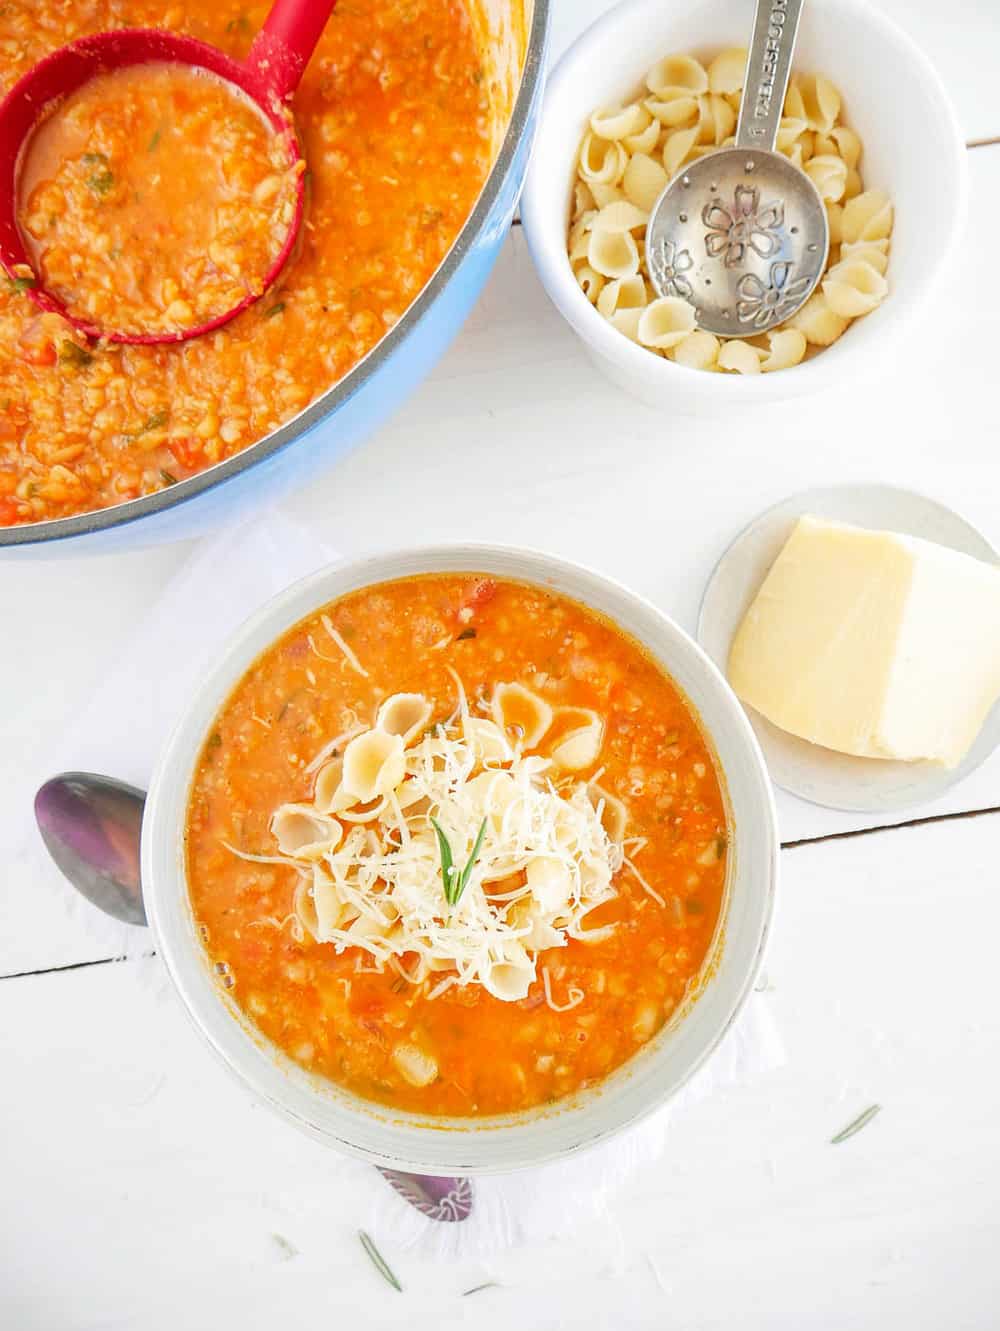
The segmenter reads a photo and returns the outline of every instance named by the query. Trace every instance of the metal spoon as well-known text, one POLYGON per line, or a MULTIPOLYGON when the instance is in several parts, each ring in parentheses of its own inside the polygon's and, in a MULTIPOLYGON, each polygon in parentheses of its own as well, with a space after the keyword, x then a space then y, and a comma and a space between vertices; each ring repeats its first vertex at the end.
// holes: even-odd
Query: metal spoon
POLYGON ((734 147, 709 153, 679 170, 655 203, 647 225, 647 262, 650 278, 659 295, 682 297, 695 307, 698 327, 722 337, 745 337, 765 332, 788 320, 809 298, 823 273, 829 249, 829 228, 825 206, 811 179, 775 149, 803 0, 758 0, 734 147))
MULTIPOLYGON (((103 775, 70 771, 48 780, 35 796, 35 816, 44 844, 64 876, 87 900, 112 917, 133 925, 147 924, 141 893, 139 846, 145 794, 134 787, 103 775)), ((469 1178, 424 1176, 376 1167, 397 1193, 429 1219, 446 1222, 466 1221, 474 1207, 473 1184, 469 1178)))

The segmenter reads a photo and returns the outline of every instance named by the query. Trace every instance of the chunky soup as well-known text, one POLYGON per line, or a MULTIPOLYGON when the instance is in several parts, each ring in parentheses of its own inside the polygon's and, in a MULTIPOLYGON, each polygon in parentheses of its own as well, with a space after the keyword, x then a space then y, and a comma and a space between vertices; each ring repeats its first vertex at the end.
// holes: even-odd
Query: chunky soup
POLYGON ((287 238, 294 211, 297 175, 305 163, 289 164, 287 146, 249 100, 221 80, 179 64, 158 64, 119 69, 91 80, 59 106, 31 138, 20 178, 20 222, 36 272, 72 315, 92 322, 103 331, 164 334, 187 331, 222 315, 260 291, 287 238))
MULTIPOLYGON (((335 8, 292 104, 308 167, 306 215, 299 248, 265 297, 216 333, 174 347, 88 343, 57 315, 41 313, 24 291, 29 279, 0 279, 0 526, 40 521, 100 508, 161 490, 247 447, 288 420, 350 370, 401 317, 442 260, 471 209, 489 169, 495 138, 491 86, 463 0, 351 0, 335 8)), ((269 8, 268 0, 187 0, 8 0, 0 6, 0 93, 50 50, 75 37, 120 26, 159 26, 198 37, 237 57, 244 57, 269 8)), ((107 146, 83 149, 109 157, 80 168, 87 206, 114 214, 117 178, 107 146)), ((149 148, 155 129, 134 150, 149 148)))
POLYGON ((223 707, 199 757, 186 826, 191 905, 218 983, 265 1036, 305 1067, 368 1100, 430 1115, 483 1116, 532 1108, 592 1085, 628 1060, 662 1027, 698 979, 719 921, 728 855, 723 793, 711 753, 685 698, 638 644, 593 612, 547 590, 483 576, 453 575, 405 579, 352 593, 297 625, 258 659, 223 707))

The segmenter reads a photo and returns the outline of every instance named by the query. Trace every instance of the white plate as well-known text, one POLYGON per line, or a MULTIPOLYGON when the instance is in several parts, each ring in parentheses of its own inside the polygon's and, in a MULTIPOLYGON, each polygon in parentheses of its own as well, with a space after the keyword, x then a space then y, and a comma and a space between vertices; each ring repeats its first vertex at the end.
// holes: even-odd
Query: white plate
MULTIPOLYGON (((980 532, 947 507, 916 493, 886 485, 865 484, 820 488, 795 494, 759 516, 730 544, 711 576, 702 601, 697 632, 700 645, 725 674, 731 642, 746 611, 798 519, 804 512, 867 528, 894 531, 925 538, 990 563, 1000 563, 996 550, 980 532)), ((979 766, 1000 743, 1000 703, 993 708, 973 746, 957 769, 947 769, 932 763, 908 763, 861 758, 835 752, 785 732, 750 707, 745 708, 761 744, 772 779, 778 786, 812 803, 839 810, 869 813, 894 812, 932 801, 979 766)))

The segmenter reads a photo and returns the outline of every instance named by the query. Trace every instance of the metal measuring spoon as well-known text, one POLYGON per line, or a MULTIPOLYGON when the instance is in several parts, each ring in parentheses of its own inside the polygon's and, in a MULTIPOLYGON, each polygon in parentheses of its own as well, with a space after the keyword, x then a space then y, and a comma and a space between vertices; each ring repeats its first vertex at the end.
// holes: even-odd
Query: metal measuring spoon
MULTIPOLYGON (((51 778, 36 792, 35 816, 44 844, 64 876, 87 900, 112 917, 131 925, 147 924, 141 893, 140 868, 140 836, 145 793, 123 782, 92 773, 70 772, 51 778)), ((395 1191, 428 1219, 453 1223, 470 1218, 474 1205, 473 1184, 469 1178, 423 1176, 375 1166, 395 1191)))
POLYGON ((647 268, 658 295, 684 298, 695 308, 698 327, 722 337, 745 337, 765 332, 788 320, 809 298, 824 272, 829 248, 829 227, 825 206, 811 179, 775 149, 803 0, 758 0, 734 147, 712 152, 683 167, 667 185, 650 213, 646 236, 647 268))

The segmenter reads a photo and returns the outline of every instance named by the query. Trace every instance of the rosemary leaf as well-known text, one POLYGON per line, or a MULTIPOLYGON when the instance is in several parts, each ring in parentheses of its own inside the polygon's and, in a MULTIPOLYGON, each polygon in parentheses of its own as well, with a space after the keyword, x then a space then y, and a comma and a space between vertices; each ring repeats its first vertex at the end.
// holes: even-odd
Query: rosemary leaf
POLYGON ((365 1231, 359 1229, 358 1234, 362 1246, 380 1275, 398 1292, 403 1293, 403 1287, 394 1273, 387 1263, 372 1239, 365 1231))
POLYGON ((880 1104, 872 1104, 843 1129, 830 1139, 831 1144, 838 1144, 848 1139, 860 1131, 880 1112, 881 1108, 880 1104))
POLYGON ((498 1281, 488 1281, 470 1288, 462 1292, 462 1297, 466 1297, 490 1288, 497 1288, 501 1287, 498 1281))
POLYGON ((481 824, 469 858, 459 878, 454 904, 458 902, 467 887, 472 871, 480 852, 485 834, 487 821, 485 817, 481 824))
POLYGON ((264 318, 269 319, 283 312, 286 307, 284 301, 279 301, 265 311, 264 318))
POLYGON ((462 641, 474 639, 477 637, 477 630, 472 627, 468 627, 457 635, 456 641, 462 641))
POLYGON ((446 901, 449 905, 454 905, 457 898, 453 897, 453 888, 457 871, 454 864, 452 850, 447 836, 436 819, 432 815, 430 820, 437 836, 441 865, 442 882, 446 901))

